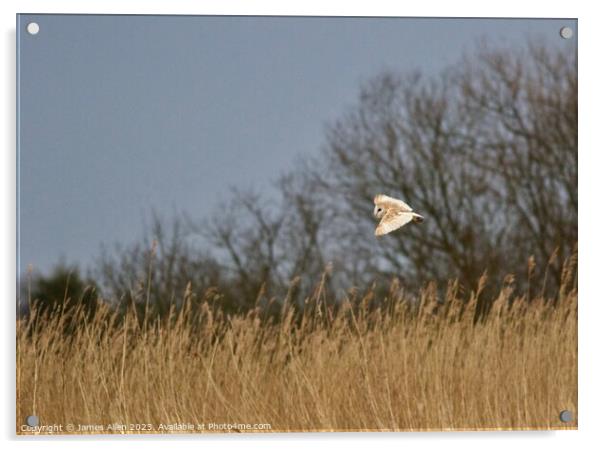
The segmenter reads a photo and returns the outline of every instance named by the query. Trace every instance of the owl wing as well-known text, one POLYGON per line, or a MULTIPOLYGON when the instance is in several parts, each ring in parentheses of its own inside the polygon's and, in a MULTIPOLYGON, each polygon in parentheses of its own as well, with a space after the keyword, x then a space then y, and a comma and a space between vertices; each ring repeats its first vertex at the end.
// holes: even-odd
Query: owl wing
POLYGON ((409 212, 414 211, 409 205, 402 201, 388 196, 387 195, 379 194, 374 197, 374 204, 385 209, 395 209, 400 211, 409 212))
POLYGON ((381 236, 389 233, 401 227, 413 220, 413 214, 410 212, 398 209, 399 208, 392 208, 387 211, 381 220, 375 231, 375 236, 381 236))

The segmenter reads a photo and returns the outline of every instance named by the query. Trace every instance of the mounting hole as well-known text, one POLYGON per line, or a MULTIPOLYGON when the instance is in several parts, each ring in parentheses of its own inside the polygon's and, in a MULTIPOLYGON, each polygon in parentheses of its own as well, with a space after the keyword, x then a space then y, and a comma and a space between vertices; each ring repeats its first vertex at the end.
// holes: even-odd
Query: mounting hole
POLYGON ((564 39, 568 39, 572 38, 573 34, 573 30, 569 27, 562 27, 560 30, 560 36, 564 39))
POLYGON ((39 425, 39 420, 38 416, 33 415, 26 417, 26 425, 30 427, 35 427, 39 425))
POLYGON ((27 32, 31 35, 37 35, 39 32, 40 28, 37 22, 30 22, 27 26, 27 32))
POLYGON ((561 421, 564 423, 568 423, 572 421, 573 421, 573 415, 571 411, 567 410, 564 410, 560 412, 559 417, 560 421, 561 421))

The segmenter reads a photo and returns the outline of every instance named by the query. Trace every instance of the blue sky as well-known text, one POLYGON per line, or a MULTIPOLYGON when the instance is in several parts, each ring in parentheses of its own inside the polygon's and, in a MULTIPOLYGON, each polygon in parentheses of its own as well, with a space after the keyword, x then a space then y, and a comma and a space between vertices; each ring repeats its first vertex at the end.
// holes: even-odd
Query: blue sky
POLYGON ((281 172, 293 169, 297 155, 317 153, 323 143, 324 128, 355 102, 361 83, 385 69, 406 72, 418 70, 430 75, 458 62, 463 53, 470 53, 482 39, 508 46, 523 46, 530 37, 573 52, 576 47, 576 20, 499 19, 445 19, 144 16, 46 15, 26 14, 18 17, 19 187, 20 272, 30 265, 45 273, 60 260, 88 267, 99 254, 101 245, 126 244, 141 237, 144 222, 153 210, 166 218, 182 211, 199 219, 213 211, 232 186, 266 191, 281 172), (575 30, 572 40, 560 39, 559 28, 569 25, 575 30), (35 37, 24 30, 32 20, 41 26, 35 37))

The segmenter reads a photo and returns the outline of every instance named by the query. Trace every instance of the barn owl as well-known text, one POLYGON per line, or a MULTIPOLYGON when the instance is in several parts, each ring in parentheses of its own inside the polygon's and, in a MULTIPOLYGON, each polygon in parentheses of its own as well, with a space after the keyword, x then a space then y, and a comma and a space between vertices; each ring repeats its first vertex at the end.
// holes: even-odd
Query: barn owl
POLYGON ((422 222, 425 218, 414 212, 410 206, 401 200, 395 199, 385 195, 380 194, 374 197, 374 201, 375 207, 373 212, 375 217, 381 219, 375 231, 375 236, 381 236, 389 233, 403 226, 411 221, 422 222))

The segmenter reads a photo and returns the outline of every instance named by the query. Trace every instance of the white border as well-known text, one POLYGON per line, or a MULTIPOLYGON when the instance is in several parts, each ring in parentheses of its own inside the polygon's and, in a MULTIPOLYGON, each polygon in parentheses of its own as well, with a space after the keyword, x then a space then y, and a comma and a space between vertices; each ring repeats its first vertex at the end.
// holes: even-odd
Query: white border
POLYGON ((600 67, 601 19, 594 2, 505 0, 498 2, 475 2, 466 0, 401 2, 341 0, 333 1, 300 0, 290 1, 205 1, 196 3, 179 0, 148 0, 141 2, 118 0, 60 1, 8 1, 0 2, 2 26, 2 94, 1 123, 4 142, 0 163, 2 169, 0 197, 4 219, 0 221, 1 233, 0 284, 3 290, 2 369, 3 405, 1 409, 2 437, 11 446, 15 444, 26 447, 42 444, 55 447, 88 445, 92 447, 123 442, 150 447, 161 447, 165 445, 194 446, 204 445, 234 447, 244 444, 253 447, 294 447, 343 445, 348 448, 372 446, 402 447, 419 444, 428 447, 484 447, 492 448, 528 444, 550 447, 590 447, 601 440, 596 431, 600 427, 601 409, 600 384, 602 377, 600 358, 602 295, 597 285, 600 256, 601 203, 598 192, 602 192, 600 123, 602 116, 599 111, 602 101, 600 84, 602 79, 600 67), (563 17, 579 19, 579 190, 580 205, 579 234, 580 239, 579 270, 580 293, 579 298, 579 430, 550 432, 472 432, 404 434, 322 434, 185 436, 171 437, 168 441, 159 437, 116 437, 19 439, 14 436, 15 362, 14 335, 15 293, 15 17, 16 13, 114 13, 177 14, 289 15, 404 16, 507 17, 563 17))

